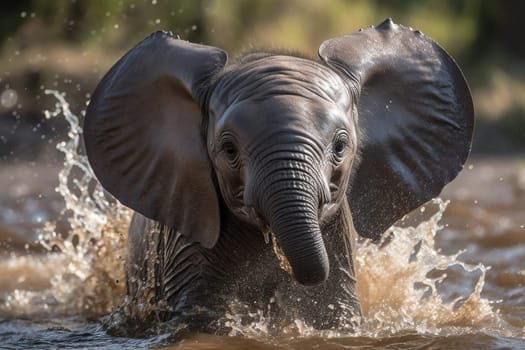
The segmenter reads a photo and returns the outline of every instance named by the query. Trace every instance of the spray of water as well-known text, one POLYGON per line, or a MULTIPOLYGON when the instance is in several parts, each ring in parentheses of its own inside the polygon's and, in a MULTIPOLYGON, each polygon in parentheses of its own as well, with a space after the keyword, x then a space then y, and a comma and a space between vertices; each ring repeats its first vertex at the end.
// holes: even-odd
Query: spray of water
POLYGON ((47 222, 39 235, 39 243, 49 251, 45 259, 37 258, 40 264, 48 265, 54 270, 50 282, 51 287, 46 292, 18 290, 8 297, 3 309, 11 314, 22 314, 83 315, 93 318, 106 313, 120 302, 125 288, 123 265, 125 255, 124 244, 131 212, 117 202, 106 197, 103 190, 96 180, 88 163, 86 156, 81 154, 80 143, 82 131, 78 117, 71 112, 63 94, 48 89, 44 93, 53 95, 57 100, 54 111, 44 111, 47 119, 59 117, 65 118, 69 125, 68 140, 57 143, 57 149, 64 154, 64 165, 59 174, 59 184, 56 189, 64 199, 65 207, 61 214, 69 224, 68 234, 63 236, 58 232, 56 222, 47 222))
POLYGON ((501 321, 498 313, 494 311, 490 301, 481 296, 487 269, 482 264, 470 265, 458 259, 463 250, 451 255, 444 255, 436 246, 435 235, 441 230, 440 221, 448 203, 436 198, 433 203, 437 208, 436 213, 429 219, 414 227, 403 228, 394 226, 378 245, 367 241, 360 243, 356 257, 358 290, 361 300, 364 320, 358 334, 379 337, 406 331, 414 331, 421 333, 441 334, 453 331, 454 333, 479 331, 480 327, 499 331, 501 321), (477 278, 473 288, 468 290, 448 301, 438 290, 439 284, 446 283, 447 271, 454 267, 460 267, 467 278, 477 278))
MULTIPOLYGON (((435 237, 440 228, 440 221, 447 204, 436 199, 437 211, 431 218, 414 227, 404 228, 394 227, 379 245, 365 241, 360 243, 354 258, 357 272, 358 290, 363 312, 362 324, 350 334, 331 332, 317 332, 299 319, 283 331, 298 335, 382 337, 401 332, 412 332, 438 334, 470 332, 483 328, 501 334, 506 328, 488 300, 481 296, 487 268, 481 265, 469 265, 460 260, 461 251, 452 255, 443 254, 435 245, 435 237), (477 277, 473 288, 451 300, 440 294, 438 286, 447 283, 447 272, 451 267, 462 268, 466 274, 477 277)), ((18 290, 8 297, 1 309, 16 314, 50 313, 54 315, 84 315, 97 317, 107 313, 119 305, 123 314, 140 320, 140 312, 145 315, 151 311, 139 307, 146 304, 124 299, 125 282, 124 275, 125 243, 131 212, 116 201, 108 198, 96 180, 85 157, 79 148, 82 131, 77 117, 71 112, 63 94, 48 90, 57 100, 55 111, 45 113, 47 118, 64 117, 70 126, 69 139, 56 146, 65 155, 64 166, 59 175, 58 191, 65 200, 64 215, 71 226, 66 236, 58 234, 54 223, 46 223, 38 241, 49 251, 44 258, 28 258, 52 268, 51 286, 45 293, 18 290)), ((266 319, 263 311, 248 314, 249 306, 233 302, 222 323, 232 329, 232 334, 253 337, 268 337, 270 320, 266 319), (253 321, 246 323, 246 315, 253 321)))

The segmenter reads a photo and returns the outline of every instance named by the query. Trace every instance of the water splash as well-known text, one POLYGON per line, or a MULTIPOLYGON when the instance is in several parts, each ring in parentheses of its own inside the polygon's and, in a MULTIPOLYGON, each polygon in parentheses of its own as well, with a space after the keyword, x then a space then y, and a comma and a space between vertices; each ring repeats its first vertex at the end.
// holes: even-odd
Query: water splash
POLYGON ((52 267, 53 275, 50 279, 50 287, 45 291, 16 290, 8 296, 5 304, 0 308, 12 315, 33 315, 37 314, 99 316, 108 312, 121 301, 125 287, 123 264, 125 257, 125 243, 131 211, 106 196, 102 188, 96 180, 85 155, 82 154, 80 142, 82 131, 78 117, 72 113, 63 93, 47 89, 44 93, 53 95, 57 100, 54 111, 44 111, 47 119, 59 117, 65 118, 69 125, 68 140, 57 143, 57 149, 64 154, 64 164, 59 174, 59 184, 56 189, 64 199, 65 208, 60 215, 67 220, 69 227, 67 234, 63 236, 59 233, 55 222, 47 222, 39 235, 38 242, 49 251, 45 259, 39 258, 39 263, 52 267))
POLYGON ((438 211, 429 219, 420 223, 417 227, 393 227, 378 245, 366 240, 360 244, 355 258, 357 273, 357 286, 364 316, 364 321, 358 330, 358 334, 376 337, 385 336, 405 331, 421 333, 440 334, 451 332, 455 333, 479 331, 481 327, 497 332, 501 331, 501 320, 498 313, 494 310, 490 301, 481 296, 485 280, 485 275, 488 268, 481 264, 471 265, 461 261, 458 257, 465 251, 460 251, 452 255, 445 255, 436 246, 435 235, 441 230, 440 221, 448 203, 436 198, 433 202, 438 211), (454 267, 461 267, 465 279, 477 279, 472 290, 467 286, 461 286, 465 293, 456 296, 451 300, 438 291, 440 283, 462 283, 457 279, 447 282, 447 271, 454 267))

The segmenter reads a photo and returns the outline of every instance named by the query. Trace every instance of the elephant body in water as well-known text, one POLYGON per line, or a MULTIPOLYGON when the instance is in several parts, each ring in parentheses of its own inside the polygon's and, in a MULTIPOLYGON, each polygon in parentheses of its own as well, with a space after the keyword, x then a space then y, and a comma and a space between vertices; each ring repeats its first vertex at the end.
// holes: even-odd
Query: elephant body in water
MULTIPOLYGON (((319 49, 319 61, 276 53, 251 53, 227 65, 227 54, 219 48, 189 43, 162 32, 152 34, 121 58, 99 83, 87 110, 84 126, 86 150, 92 168, 103 186, 124 204, 135 210, 128 241, 127 276, 129 300, 145 299, 160 306, 155 314, 156 319, 186 325, 188 330, 220 332, 219 321, 235 300, 278 317, 300 318, 317 329, 345 329, 359 321, 359 309, 351 254, 356 234, 376 240, 395 221, 433 197, 461 170, 470 149, 473 124, 472 100, 465 79, 453 59, 433 41, 419 32, 387 21, 377 26, 323 42, 319 49)), ((124 321, 132 335, 139 328, 129 314, 124 321)))

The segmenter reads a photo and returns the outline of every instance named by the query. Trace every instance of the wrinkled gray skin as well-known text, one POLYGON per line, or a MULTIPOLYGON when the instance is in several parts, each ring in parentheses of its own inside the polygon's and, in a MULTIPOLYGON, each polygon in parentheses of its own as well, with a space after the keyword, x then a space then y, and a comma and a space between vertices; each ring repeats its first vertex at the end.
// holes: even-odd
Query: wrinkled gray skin
MULTIPOLYGON (((87 111, 84 128, 87 156, 101 184, 123 203, 136 210, 129 232, 127 265, 128 295, 137 302, 148 296, 151 302, 166 301, 166 307, 155 316, 161 320, 187 324, 187 329, 214 332, 226 331, 217 323, 233 299, 262 310, 275 320, 299 318, 318 329, 344 329, 352 326, 360 314, 352 262, 352 246, 357 234, 376 239, 399 218, 433 197, 459 173, 469 152, 473 123, 473 110, 469 90, 459 68, 446 52, 425 35, 387 20, 378 26, 324 42, 319 49, 320 61, 272 53, 249 54, 227 65, 227 53, 217 48, 189 43, 160 32, 151 35, 125 55, 105 76, 96 90, 87 111), (287 273, 281 268, 271 243, 266 243, 263 232, 272 232, 289 265, 287 273), (153 277, 154 286, 147 286, 153 277)), ((151 326, 122 313, 107 322, 116 334, 132 333, 151 326), (112 322, 124 323, 119 329, 112 322)))

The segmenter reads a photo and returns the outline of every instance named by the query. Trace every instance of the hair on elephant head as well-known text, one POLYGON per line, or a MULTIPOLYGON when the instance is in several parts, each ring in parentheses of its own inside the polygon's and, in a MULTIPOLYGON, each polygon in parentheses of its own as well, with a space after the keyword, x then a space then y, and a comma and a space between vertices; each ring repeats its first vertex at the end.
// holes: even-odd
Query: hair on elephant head
POLYGON ((153 33, 122 57, 100 82, 89 104, 84 125, 86 149, 91 166, 102 185, 120 201, 145 216, 175 229, 190 240, 212 250, 221 234, 221 221, 227 211, 240 221, 253 224, 262 231, 271 230, 291 267, 294 278, 302 284, 316 284, 325 280, 329 273, 328 256, 320 224, 349 206, 356 232, 363 236, 376 239, 399 218, 440 193, 442 187, 454 178, 461 169, 469 152, 473 125, 473 108, 468 86, 456 63, 438 44, 419 32, 387 20, 380 25, 321 43, 318 61, 286 55, 264 53, 248 55, 227 65, 227 54, 221 49, 180 40, 165 32, 153 33))

